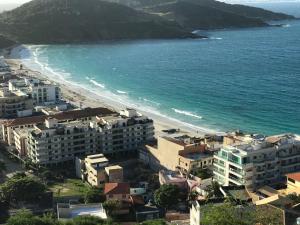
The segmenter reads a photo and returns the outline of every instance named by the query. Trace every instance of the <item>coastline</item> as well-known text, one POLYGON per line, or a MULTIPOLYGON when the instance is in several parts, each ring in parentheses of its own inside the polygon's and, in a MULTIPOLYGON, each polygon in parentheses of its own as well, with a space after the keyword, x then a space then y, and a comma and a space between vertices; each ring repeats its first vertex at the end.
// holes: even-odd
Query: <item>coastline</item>
MULTIPOLYGON (((17 46, 14 46, 8 49, 2 50, 2 53, 7 63, 11 68, 12 70, 19 71, 19 65, 22 64, 23 66, 23 71, 29 71, 30 76, 41 79, 46 79, 56 83, 60 86, 62 93, 63 98, 73 104, 79 107, 81 103, 83 107, 105 107, 113 110, 118 111, 125 108, 130 106, 121 103, 116 100, 107 98, 107 97, 101 95, 101 93, 96 93, 81 86, 61 78, 54 79, 54 77, 50 76, 45 73, 35 70, 25 65, 19 53, 25 47, 21 45, 17 46)), ((211 130, 205 128, 197 127, 172 118, 168 118, 162 115, 157 115, 157 114, 137 109, 138 111, 152 119, 153 119, 155 128, 155 136, 164 136, 168 134, 162 131, 164 130, 173 129, 178 129, 181 131, 175 134, 178 135, 182 135, 186 134, 192 136, 202 136, 206 134, 213 134, 218 132, 211 130)))

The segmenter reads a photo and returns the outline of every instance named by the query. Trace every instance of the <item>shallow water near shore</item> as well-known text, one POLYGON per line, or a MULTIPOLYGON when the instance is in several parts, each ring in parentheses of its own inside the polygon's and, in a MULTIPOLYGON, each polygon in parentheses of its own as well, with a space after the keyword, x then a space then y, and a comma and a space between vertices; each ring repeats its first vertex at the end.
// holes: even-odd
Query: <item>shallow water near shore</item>
POLYGON ((222 131, 241 129, 246 131, 270 134, 289 132, 300 133, 300 21, 288 21, 288 26, 237 30, 227 30, 207 32, 209 39, 187 40, 157 40, 106 42, 95 45, 59 45, 27 46, 20 53, 24 63, 31 68, 38 70, 55 79, 64 79, 105 97, 132 107, 164 117, 174 118, 196 129, 202 127, 222 131))

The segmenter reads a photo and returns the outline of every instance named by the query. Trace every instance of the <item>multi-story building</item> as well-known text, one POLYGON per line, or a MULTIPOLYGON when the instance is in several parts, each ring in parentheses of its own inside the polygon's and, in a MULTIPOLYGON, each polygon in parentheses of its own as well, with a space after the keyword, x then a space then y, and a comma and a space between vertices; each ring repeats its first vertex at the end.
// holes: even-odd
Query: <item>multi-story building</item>
POLYGON ((84 161, 85 169, 85 174, 87 182, 91 185, 97 187, 101 186, 100 185, 105 183, 106 179, 105 167, 107 167, 109 163, 108 159, 102 154, 98 154, 94 155, 90 155, 86 157, 84 161))
POLYGON ((6 117, 11 118, 18 117, 26 115, 27 116, 32 114, 33 105, 33 101, 28 95, 21 91, 11 91, 6 87, 2 87, 0 90, 0 117, 6 117))
POLYGON ((177 137, 158 137, 157 142, 153 142, 153 144, 148 144, 145 148, 141 148, 139 152, 139 156, 140 160, 149 165, 154 169, 165 169, 173 171, 180 169, 179 170, 184 173, 190 173, 200 168, 212 166, 213 160, 213 156, 210 152, 206 150, 206 145, 198 142, 199 138, 192 138, 188 136, 181 136, 177 137))
POLYGON ((137 148, 142 144, 147 143, 154 139, 154 130, 153 121, 147 117, 140 114, 134 109, 125 109, 127 110, 122 110, 118 116, 99 117, 97 123, 99 130, 99 147, 104 154, 117 155, 115 154, 125 153, 136 152, 137 148))
POLYGON ((121 166, 117 165, 112 165, 114 166, 109 166, 105 168, 106 176, 107 174, 107 179, 109 183, 118 183, 123 182, 123 168, 121 166))
POLYGON ((38 124, 44 123, 47 118, 53 118, 60 122, 66 122, 77 121, 86 122, 95 121, 97 116, 104 117, 110 115, 117 115, 117 113, 105 108, 98 107, 100 108, 88 108, 77 110, 64 111, 53 115, 49 115, 35 116, 21 118, 11 119, 4 121, 1 125, 1 132, 2 140, 9 145, 13 146, 15 145, 14 130, 19 129, 23 129, 32 128, 38 124))
POLYGON ((14 130, 14 140, 15 146, 18 156, 22 158, 27 156, 27 145, 28 131, 32 130, 30 128, 26 129, 22 129, 18 128, 19 129, 14 130))
POLYGON ((122 182, 123 180, 123 169, 121 166, 117 165, 109 165, 109 162, 107 158, 102 154, 97 154, 93 155, 89 155, 84 158, 82 158, 76 157, 75 163, 76 173, 77 177, 81 178, 83 180, 87 181, 90 185, 95 187, 99 187, 106 182, 112 183, 117 182, 122 182))
POLYGON ((61 99, 61 95, 60 88, 56 85, 48 81, 42 81, 37 79, 29 78, 23 78, 19 79, 9 80, 9 90, 13 91, 15 90, 19 90, 24 92, 31 96, 34 101, 35 105, 38 105, 48 103, 53 103, 57 102, 61 99))
POLYGON ((252 142, 234 144, 230 146, 226 145, 214 155, 214 178, 221 184, 225 186, 232 185, 244 185, 249 189, 255 189, 264 185, 270 185, 283 180, 285 174, 300 170, 300 137, 292 134, 281 134, 283 135, 272 136, 264 138, 265 137, 253 137, 252 142))
POLYGON ((73 160, 78 156, 78 157, 90 154, 96 153, 97 149, 96 144, 96 133, 93 127, 89 124, 76 121, 64 123, 58 123, 57 119, 51 118, 47 118, 44 124, 36 125, 35 124, 34 129, 28 132, 27 145, 27 153, 32 162, 37 164, 44 165, 55 164, 73 160))

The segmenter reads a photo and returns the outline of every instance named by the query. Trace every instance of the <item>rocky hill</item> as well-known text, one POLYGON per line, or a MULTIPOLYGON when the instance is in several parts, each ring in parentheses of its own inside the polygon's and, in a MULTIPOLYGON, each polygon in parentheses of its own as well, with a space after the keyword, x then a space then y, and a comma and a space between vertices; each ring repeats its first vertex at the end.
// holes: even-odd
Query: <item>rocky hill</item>
POLYGON ((179 38, 194 37, 191 33, 181 27, 176 23, 171 21, 167 21, 157 16, 144 13, 123 5, 97 0, 34 0, 14 10, 0 14, 0 34, 8 38, 21 43, 71 43, 94 42, 102 40, 123 39, 170 38, 179 38))

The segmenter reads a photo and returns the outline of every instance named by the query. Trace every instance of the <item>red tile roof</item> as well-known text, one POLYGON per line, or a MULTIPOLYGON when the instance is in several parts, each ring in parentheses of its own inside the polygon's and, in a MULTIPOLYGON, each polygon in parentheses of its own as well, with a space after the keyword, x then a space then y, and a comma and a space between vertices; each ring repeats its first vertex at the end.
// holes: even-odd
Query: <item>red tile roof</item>
POLYGON ((130 194, 130 185, 127 183, 105 183, 104 190, 104 194, 130 194))
POLYGON ((100 116, 105 116, 110 115, 116 113, 110 109, 98 107, 100 108, 87 108, 79 110, 74 110, 62 112, 59 113, 54 115, 49 115, 35 116, 18 118, 10 120, 7 120, 7 121, 3 123, 7 126, 17 126, 29 124, 35 124, 44 122, 45 120, 46 119, 50 117, 54 118, 58 120, 73 120, 87 117, 100 116))
POLYGON ((300 182, 300 172, 296 173, 291 173, 286 175, 287 177, 297 181, 300 182))

